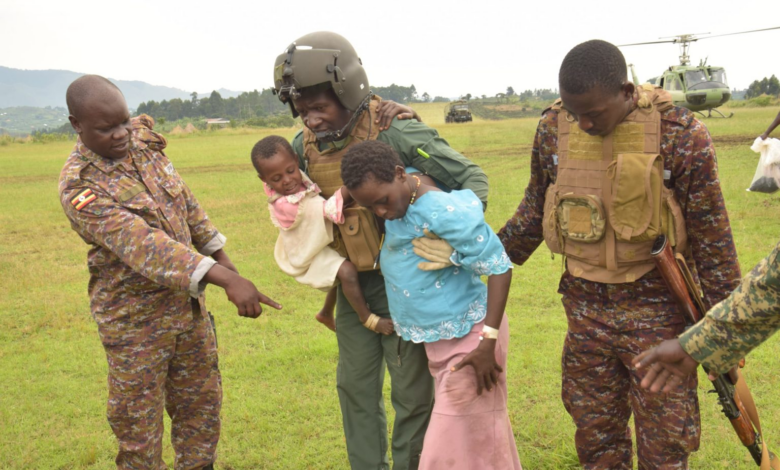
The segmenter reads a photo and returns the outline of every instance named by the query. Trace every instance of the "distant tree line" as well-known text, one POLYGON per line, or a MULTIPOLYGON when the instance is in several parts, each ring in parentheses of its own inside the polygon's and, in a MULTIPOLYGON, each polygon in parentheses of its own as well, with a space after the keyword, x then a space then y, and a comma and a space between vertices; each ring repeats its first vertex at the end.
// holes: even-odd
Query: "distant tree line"
MULTIPOLYGON (((183 119, 194 119, 221 118, 238 121, 249 121, 250 125, 268 120, 271 116, 286 114, 289 108, 280 102, 269 88, 260 91, 245 92, 236 97, 224 98, 216 91, 212 91, 209 97, 199 98, 196 92, 192 92, 190 101, 177 98, 158 102, 154 100, 140 103, 137 109, 137 114, 148 114, 157 120, 172 121, 183 119)), ((419 96, 413 84, 409 87, 392 84, 387 87, 374 87, 372 91, 384 99, 396 101, 402 103, 425 102, 447 102, 451 100, 438 96, 433 98, 426 92, 419 96)))
POLYGON ((550 89, 535 89, 533 90, 526 90, 520 93, 518 96, 521 101, 527 101, 537 99, 535 100, 549 101, 557 99, 559 97, 559 93, 557 89, 554 90, 550 89))
MULTIPOLYGON (((496 99, 501 100, 505 99, 515 101, 551 101, 557 99, 559 96, 558 90, 546 89, 525 90, 519 94, 516 93, 513 87, 508 86, 505 93, 500 92, 495 95, 496 99)), ((468 101, 472 99, 478 99, 481 97, 466 93, 468 94, 461 95, 459 99, 468 101)), ((493 98, 482 94, 481 99, 484 100, 492 100, 493 98)))
POLYGON ((776 96, 780 95, 780 81, 774 74, 770 78, 765 77, 761 80, 756 80, 750 84, 745 95, 747 99, 755 98, 763 94, 771 96, 776 96))
POLYGON ((265 89, 261 91, 243 92, 238 97, 223 98, 218 91, 212 91, 209 97, 199 98, 196 92, 192 92, 190 101, 177 98, 158 102, 154 100, 140 103, 137 109, 137 114, 147 114, 158 120, 162 118, 166 121, 174 121, 187 118, 192 119, 220 118, 238 120, 248 120, 254 118, 260 118, 282 113, 288 108, 280 102, 270 89, 265 89))
POLYGON ((385 100, 391 100, 402 103, 433 102, 449 102, 450 99, 440 96, 431 97, 426 91, 419 97, 414 83, 409 87, 393 84, 386 87, 372 87, 373 92, 385 100))

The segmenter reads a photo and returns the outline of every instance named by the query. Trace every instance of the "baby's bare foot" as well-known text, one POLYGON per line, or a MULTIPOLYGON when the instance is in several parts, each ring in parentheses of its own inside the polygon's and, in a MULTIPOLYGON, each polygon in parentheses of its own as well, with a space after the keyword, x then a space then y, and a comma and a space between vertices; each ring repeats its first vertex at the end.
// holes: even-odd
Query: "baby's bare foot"
POLYGON ((394 328, 392 320, 388 318, 383 318, 379 320, 379 321, 376 327, 376 331, 381 334, 388 335, 392 334, 394 332, 394 328))
POLYGON ((331 330, 335 332, 336 330, 335 321, 334 317, 332 313, 326 312, 321 310, 318 314, 314 315, 316 320, 324 325, 331 330))

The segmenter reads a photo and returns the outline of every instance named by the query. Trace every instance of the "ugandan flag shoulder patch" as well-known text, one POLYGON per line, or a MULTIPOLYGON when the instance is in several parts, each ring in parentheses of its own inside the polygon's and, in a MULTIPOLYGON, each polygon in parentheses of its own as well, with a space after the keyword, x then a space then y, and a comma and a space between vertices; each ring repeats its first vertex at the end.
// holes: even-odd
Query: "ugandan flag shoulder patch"
POLYGON ((81 210, 96 199, 96 195, 92 191, 91 189, 85 189, 77 194, 76 196, 71 199, 71 203, 76 210, 81 210))

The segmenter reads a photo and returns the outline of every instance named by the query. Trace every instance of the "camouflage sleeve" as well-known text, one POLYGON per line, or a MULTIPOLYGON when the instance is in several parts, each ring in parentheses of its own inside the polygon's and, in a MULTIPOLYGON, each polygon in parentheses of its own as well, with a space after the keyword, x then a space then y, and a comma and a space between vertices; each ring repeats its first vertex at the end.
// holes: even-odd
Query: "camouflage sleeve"
MULTIPOLYGON (((175 169, 173 169, 175 176, 179 181, 182 188, 182 195, 184 199, 187 213, 186 218, 193 244, 200 253, 207 256, 224 247, 226 239, 217 229, 197 200, 194 194, 175 169)), ((163 167, 168 167, 171 162, 162 150, 165 144, 165 138, 147 129, 151 134, 146 136, 150 138, 152 135, 160 137, 163 146, 156 150, 158 155, 157 158, 161 159, 163 167)), ((152 119, 143 114, 140 118, 145 118, 152 119)))
POLYGON ((532 149, 530 179, 525 191, 525 194, 515 213, 498 232, 498 236, 513 263, 521 265, 530 257, 543 240, 543 212, 546 190, 550 182, 543 169, 542 160, 543 155, 549 157, 557 151, 557 138, 556 117, 554 112, 549 112, 540 120, 536 133, 532 149))
POLYGON ((686 170, 689 183, 685 197, 685 220, 689 243, 707 305, 714 305, 720 301, 739 284, 741 275, 725 203, 721 190, 715 152, 709 132, 703 124, 694 119, 691 124, 680 136, 674 151, 676 160, 687 160, 686 170))
POLYGON ((93 243, 108 249, 133 270, 158 284, 173 289, 193 292, 193 275, 208 269, 208 261, 213 261, 173 239, 160 228, 153 227, 141 216, 116 203, 113 199, 96 188, 76 187, 67 187, 60 195, 63 208, 75 231, 88 243, 93 243), (86 190, 91 190, 95 198, 86 204, 77 204, 79 197, 86 190))
POLYGON ((189 227, 193 244, 200 253, 207 256, 224 247, 226 239, 217 229, 197 200, 187 184, 182 181, 182 194, 185 200, 187 212, 187 223, 189 227))
POLYGON ((695 360, 717 373, 724 373, 752 350, 767 339, 780 328, 780 267, 778 263, 779 243, 770 255, 758 264, 731 295, 708 312, 704 319, 684 333, 680 338, 681 345, 695 360))

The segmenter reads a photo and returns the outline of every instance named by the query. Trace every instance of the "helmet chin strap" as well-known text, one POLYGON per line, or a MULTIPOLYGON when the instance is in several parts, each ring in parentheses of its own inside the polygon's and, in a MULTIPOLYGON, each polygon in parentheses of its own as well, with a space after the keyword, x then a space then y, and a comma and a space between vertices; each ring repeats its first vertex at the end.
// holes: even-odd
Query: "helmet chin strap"
POLYGON ((346 137, 351 131, 358 119, 362 114, 362 112, 368 109, 370 101, 374 93, 369 92, 369 93, 353 113, 348 122, 340 130, 334 131, 327 131, 315 133, 317 141, 326 143, 339 141, 346 137))

